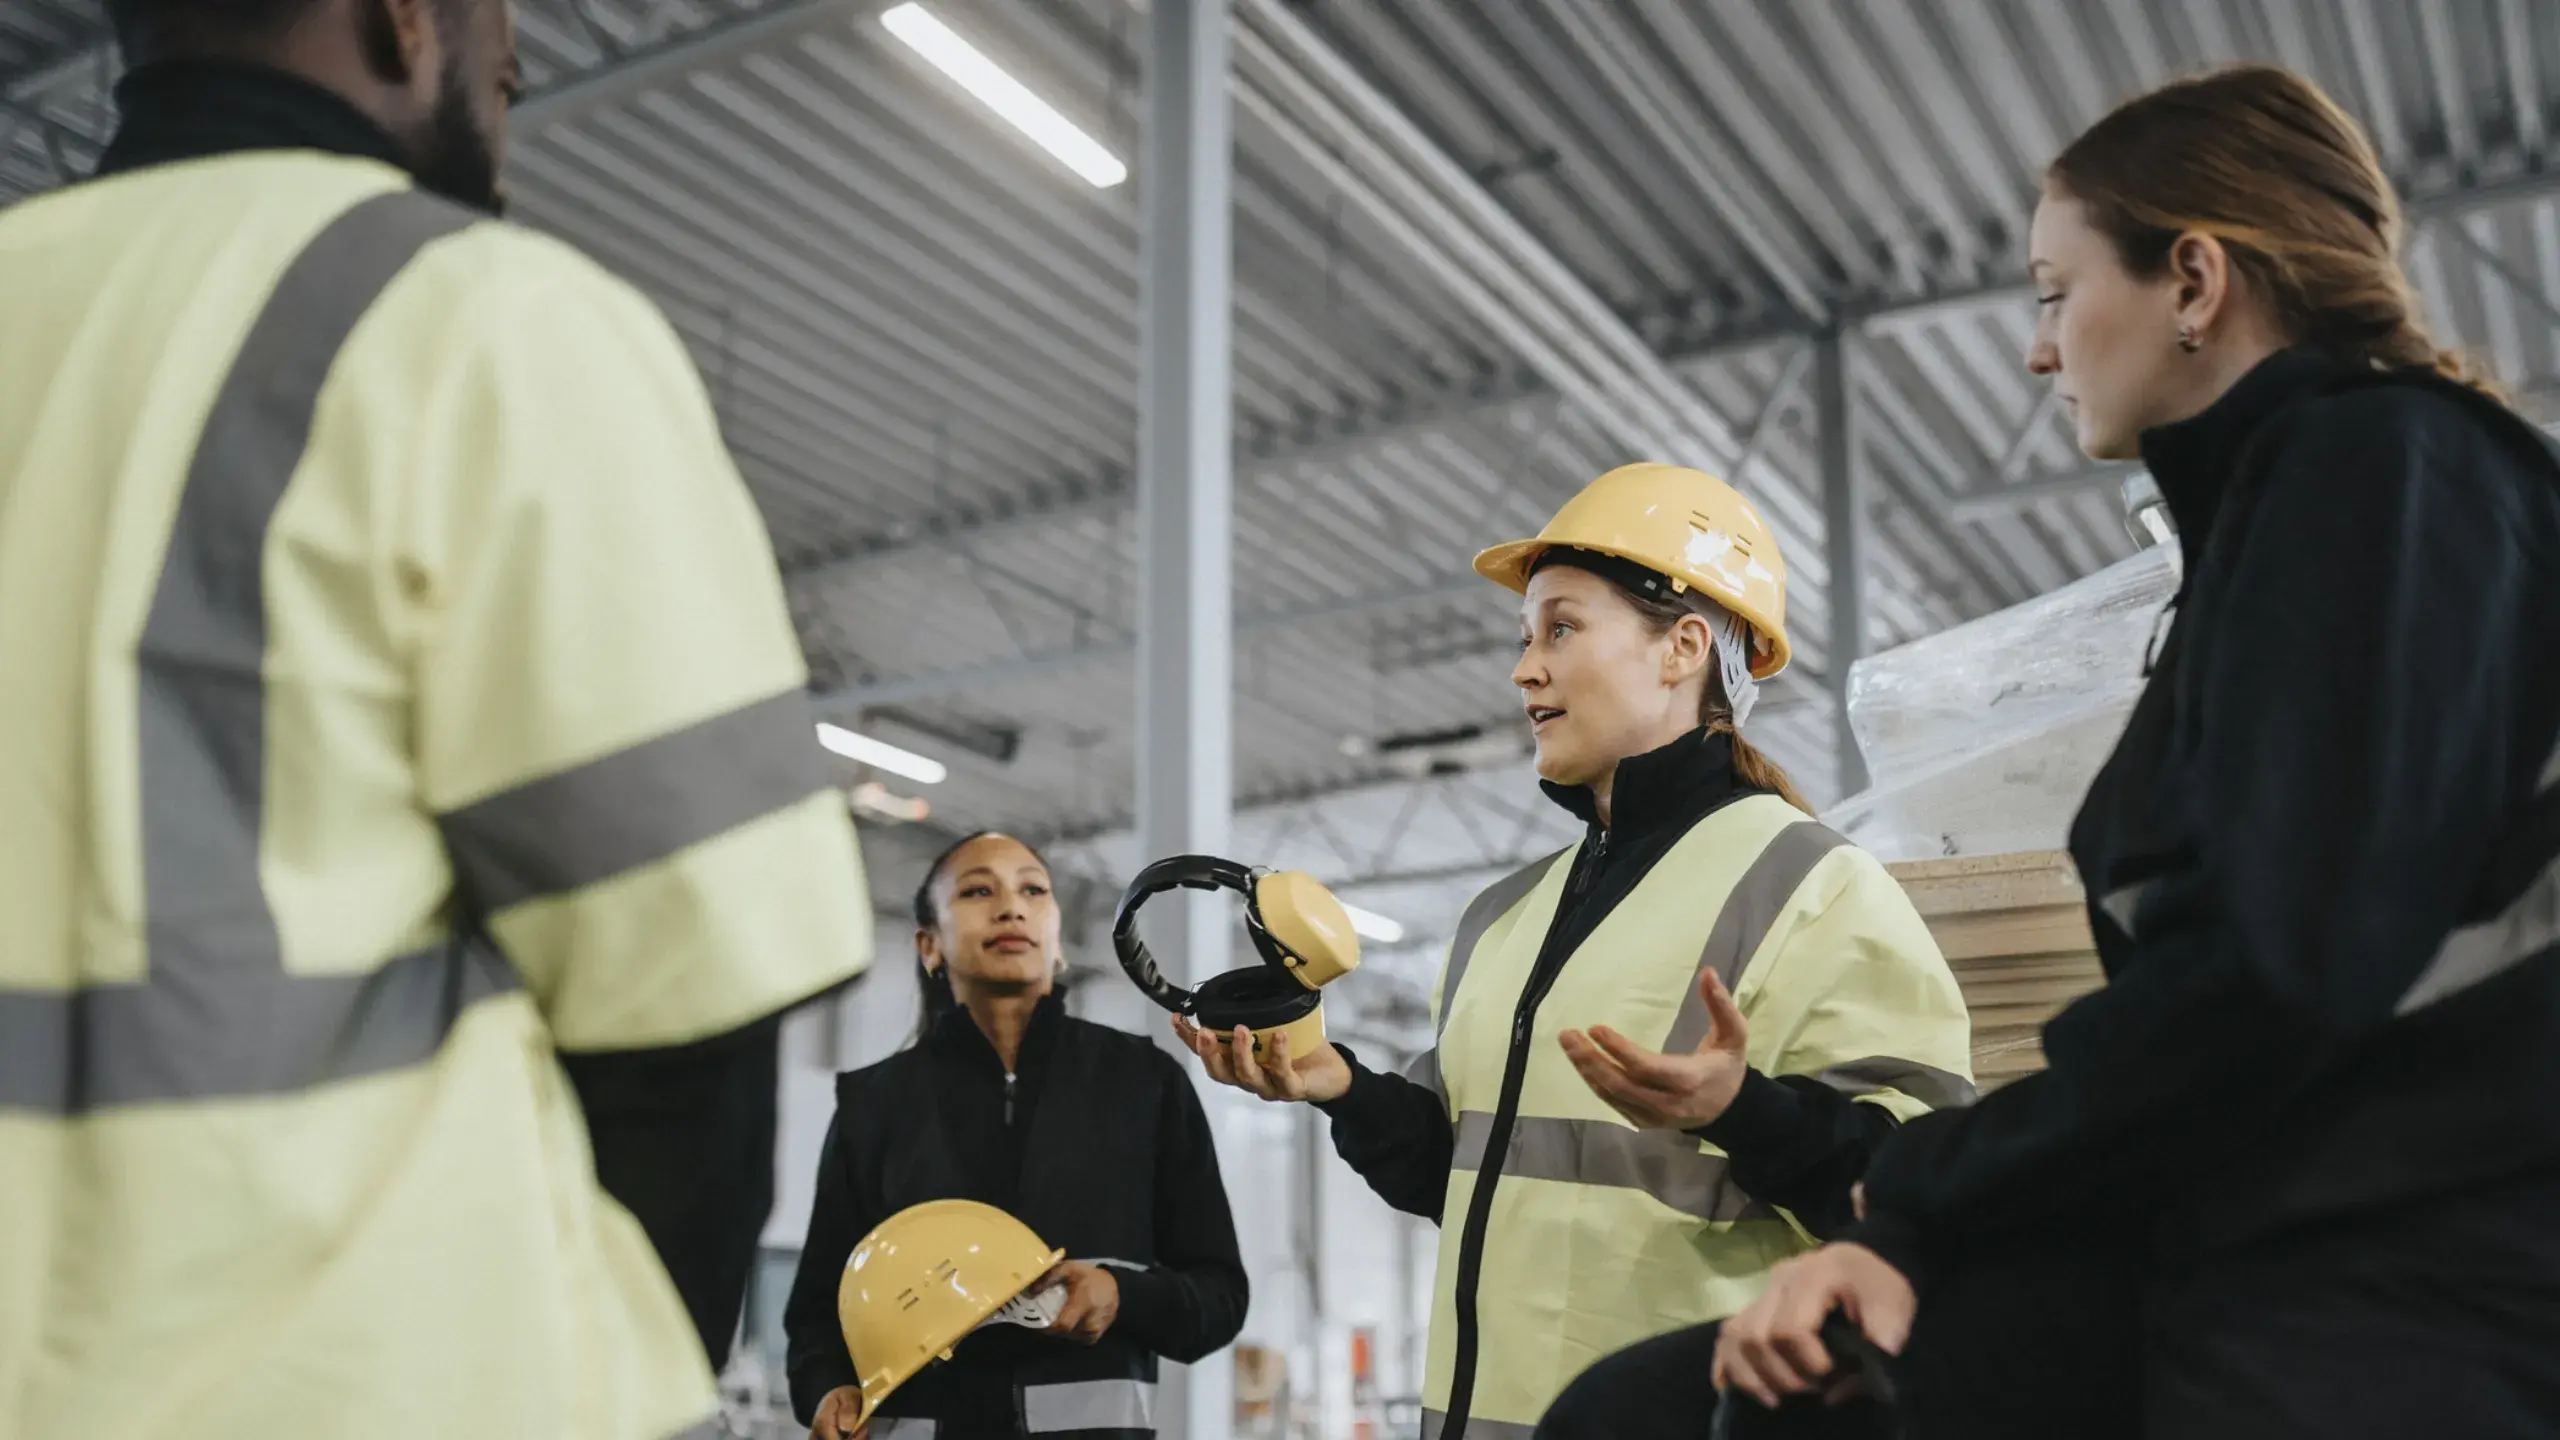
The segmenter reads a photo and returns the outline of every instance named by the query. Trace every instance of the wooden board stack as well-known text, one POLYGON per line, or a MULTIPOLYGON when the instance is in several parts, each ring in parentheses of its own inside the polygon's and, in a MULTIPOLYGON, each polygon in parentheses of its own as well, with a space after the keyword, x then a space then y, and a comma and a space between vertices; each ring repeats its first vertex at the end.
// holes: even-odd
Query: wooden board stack
POLYGON ((1984 1092, 2042 1067, 2040 1028, 2057 1010, 2102 982, 2080 882, 2067 854, 2049 851, 1898 863, 1888 867, 1913 899, 1958 978, 1972 1017, 1973 1066, 1977 1083, 1984 1092))

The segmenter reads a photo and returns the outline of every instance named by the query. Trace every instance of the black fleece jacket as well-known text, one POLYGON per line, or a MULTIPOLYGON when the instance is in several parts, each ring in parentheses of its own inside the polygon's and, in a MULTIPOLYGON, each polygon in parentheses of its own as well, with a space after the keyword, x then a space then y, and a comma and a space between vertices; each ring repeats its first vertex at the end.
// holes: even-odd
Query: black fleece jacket
MULTIPOLYGON (((1615 778, 1613 825, 1602 827, 1588 789, 1545 785, 1548 796, 1590 827, 1569 891, 1576 898, 1561 906, 1541 950, 1563 961, 1634 888, 1673 845, 1708 814, 1755 791, 1734 775, 1730 737, 1699 730, 1653 753, 1623 761, 1615 778)), ((1816 1234, 1827 1234, 1850 1221, 1849 1191, 1876 1146, 1895 1128, 1895 1118, 1878 1106, 1862 1104, 1811 1076, 1770 1077, 1753 1069, 1725 1115, 1695 1133, 1728 1151, 1735 1183, 1756 1200, 1787 1209, 1816 1234)), ((1439 1220, 1454 1156, 1454 1132, 1440 1095, 1407 1077, 1366 1069, 1347 1048, 1338 1046, 1352 1066, 1351 1089, 1320 1107, 1330 1116, 1336 1151, 1388 1204, 1408 1213, 1439 1220)))
POLYGON ((2060 1014, 2044 1033, 2049 1067, 1966 1108, 1917 1118, 1884 1145, 1866 1182, 1873 1216, 1853 1233, 1921 1282, 1967 1255, 2040 1243, 2143 1242, 2193 1254, 2321 1221, 2372 1218, 2358 1244, 2448 1243, 2447 1227, 2513 1231, 2518 1206, 2559 1252, 2560 1184, 2560 873, 2560 468, 2544 438, 2498 406, 2428 375, 2379 376, 2311 349, 2274 355, 2201 415, 2145 434, 2143 454, 2173 512, 2187 560, 2175 621, 2116 751, 2095 782, 2071 836, 2108 984, 2060 1014), (2420 983, 2444 956, 2503 961, 2484 982, 2432 1002, 2420 983))
MULTIPOLYGON (((821 1150, 808 1236, 785 1312, 789 1381, 796 1411, 805 1422, 829 1390, 859 1383, 838 1323, 835 1298, 845 1263, 861 1237, 898 1209, 932 1198, 974 1199, 1014 1214, 1075 1258, 1120 1257, 1145 1263, 1113 1265, 1120 1305, 1108 1339, 1164 1358, 1190 1363, 1230 1343, 1245 1322, 1248 1283, 1207 1117, 1187 1074, 1173 1057, 1142 1039, 1070 1016, 1054 995, 1036 1009, 1011 1074, 968 1012, 957 1007, 934 1021, 912 1050, 850 1078, 874 1076, 888 1066, 900 1087, 929 1087, 930 1104, 853 1114, 841 1102, 821 1150), (1143 1081, 1135 1097, 1090 1095, 1060 1081, 1076 1051, 1121 1056, 1143 1081), (1145 1241, 1095 1253, 1080 1249, 1078 1236, 1134 1226, 1145 1241), (1025 1163, 1043 1134, 1079 1174, 1045 1174, 1025 1163), (1045 1214, 1037 1201, 1058 1205, 1080 1197, 1111 1215, 1045 1214), (902 1144, 928 1123, 942 1127, 929 1144, 902 1144), (947 1176, 917 1160, 920 1153, 956 1167, 947 1176), (884 1169, 867 1168, 864 1156, 888 1156, 884 1169)), ((1016 1328, 1000 1327, 968 1336, 950 1362, 911 1384, 934 1393, 947 1434, 1011 1434, 1018 1423, 1012 1396, 1021 1371, 1068 1342, 1016 1328)))

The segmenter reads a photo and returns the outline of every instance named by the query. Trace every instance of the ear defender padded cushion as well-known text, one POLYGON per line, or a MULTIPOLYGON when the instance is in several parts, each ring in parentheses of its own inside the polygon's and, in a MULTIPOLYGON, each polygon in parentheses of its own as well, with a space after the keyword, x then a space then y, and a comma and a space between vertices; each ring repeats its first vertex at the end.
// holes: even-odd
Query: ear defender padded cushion
POLYGON ((1321 997, 1275 966, 1260 965, 1236 969, 1213 977, 1195 989, 1191 1010, 1196 1021, 1205 1029, 1228 1031, 1239 1025, 1258 1031, 1285 1026, 1317 1010, 1321 997))

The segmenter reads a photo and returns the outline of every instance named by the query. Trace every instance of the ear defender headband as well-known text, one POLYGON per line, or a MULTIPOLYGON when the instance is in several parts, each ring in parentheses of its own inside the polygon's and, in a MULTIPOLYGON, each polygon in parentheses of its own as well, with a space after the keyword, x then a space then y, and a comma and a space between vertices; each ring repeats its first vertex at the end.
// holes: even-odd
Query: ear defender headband
POLYGON ((1150 1000, 1169 1012, 1190 1017, 1204 1028, 1226 1033, 1240 1025, 1252 1030, 1257 1053, 1275 1033, 1288 1033, 1293 1054, 1303 1056, 1324 1036, 1318 989, 1358 967, 1359 945, 1346 911, 1324 886, 1301 872, 1260 872, 1218 857, 1187 855, 1160 860, 1142 870, 1125 891, 1113 928, 1113 944, 1124 970, 1150 1000), (1176 889, 1231 890, 1245 897, 1245 929, 1262 963, 1225 972, 1189 990, 1165 978, 1137 930, 1137 914, 1149 899, 1176 889))

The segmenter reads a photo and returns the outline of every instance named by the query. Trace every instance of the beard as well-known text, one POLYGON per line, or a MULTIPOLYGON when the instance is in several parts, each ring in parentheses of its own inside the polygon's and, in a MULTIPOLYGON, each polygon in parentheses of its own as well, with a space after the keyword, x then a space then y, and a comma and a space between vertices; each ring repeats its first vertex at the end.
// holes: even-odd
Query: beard
POLYGON ((498 141, 475 118, 470 92, 456 52, 449 50, 450 57, 440 77, 437 101, 412 166, 414 177, 423 189, 494 216, 505 213, 505 199, 498 175, 498 141))

